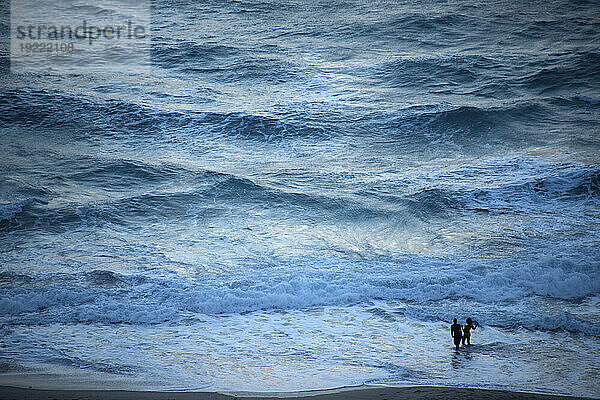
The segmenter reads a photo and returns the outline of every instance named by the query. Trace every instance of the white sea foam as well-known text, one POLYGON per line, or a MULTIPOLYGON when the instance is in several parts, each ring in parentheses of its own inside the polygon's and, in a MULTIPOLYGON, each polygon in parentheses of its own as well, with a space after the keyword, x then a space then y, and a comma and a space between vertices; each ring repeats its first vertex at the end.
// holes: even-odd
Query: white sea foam
MULTIPOLYGON (((526 268, 519 264, 507 265, 497 268, 490 264, 468 262, 447 267, 442 259, 418 258, 404 264, 390 263, 364 263, 338 262, 336 272, 325 272, 303 266, 294 273, 283 277, 266 273, 249 279, 240 276, 236 279, 195 283, 184 280, 144 279, 134 276, 117 276, 105 271, 95 272, 86 276, 111 276, 110 280, 86 280, 74 285, 68 281, 62 284, 37 282, 28 287, 5 289, 0 297, 0 313, 5 321, 32 323, 72 322, 149 324, 193 318, 203 315, 234 314, 263 310, 300 310, 323 306, 346 306, 380 300, 416 303, 454 301, 466 299, 482 304, 510 303, 537 296, 559 299, 579 299, 600 293, 600 278, 598 265, 579 266, 575 263, 542 258, 538 265, 531 265, 526 268), (422 272, 426 269, 430 270, 427 276, 422 272)), ((565 325, 540 322, 530 326, 552 329, 565 325)), ((588 333, 597 334, 592 328, 588 333)))

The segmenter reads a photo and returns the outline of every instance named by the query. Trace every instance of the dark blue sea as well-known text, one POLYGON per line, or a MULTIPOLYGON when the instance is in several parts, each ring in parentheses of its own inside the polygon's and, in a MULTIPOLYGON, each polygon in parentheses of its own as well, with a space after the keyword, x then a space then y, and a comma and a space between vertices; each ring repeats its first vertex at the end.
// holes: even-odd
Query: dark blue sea
MULTIPOLYGON (((232 391, 294 391, 367 384, 468 386, 600 397, 600 3, 596 1, 547 1, 235 0, 156 0, 151 3, 150 67, 146 70, 101 68, 98 73, 13 73, 7 49, 0 56, 0 383, 36 387, 232 391), (472 345, 454 351, 448 327, 455 316, 462 323, 470 316, 482 325, 472 333, 472 345)), ((97 14, 120 12, 97 1, 97 14)), ((6 42, 11 27, 4 17, 0 35, 6 42)))

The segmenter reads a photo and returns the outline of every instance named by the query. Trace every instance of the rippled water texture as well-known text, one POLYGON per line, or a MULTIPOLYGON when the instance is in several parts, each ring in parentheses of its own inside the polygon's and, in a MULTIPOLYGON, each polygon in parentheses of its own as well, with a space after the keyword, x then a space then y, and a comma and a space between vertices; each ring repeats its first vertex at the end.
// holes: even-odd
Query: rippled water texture
MULTIPOLYGON (((151 70, 81 74, 9 74, 8 53, 0 57, 0 382, 49 387, 286 391, 365 384, 477 386, 600 397, 600 131, 600 15, 597 2, 576 1, 424 2, 354 1, 153 1, 151 70), (449 333, 450 320, 470 316, 483 325, 472 334, 473 345, 454 353, 449 333)), ((4 20, 0 32, 5 40, 10 28, 4 20)))

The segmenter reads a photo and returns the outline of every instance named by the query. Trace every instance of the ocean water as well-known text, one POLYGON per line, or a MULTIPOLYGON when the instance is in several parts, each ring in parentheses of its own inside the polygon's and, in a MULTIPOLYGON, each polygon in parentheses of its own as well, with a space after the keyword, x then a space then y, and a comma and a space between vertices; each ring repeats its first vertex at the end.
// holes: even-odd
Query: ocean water
MULTIPOLYGON (((10 74, 8 53, 0 56, 0 382, 40 387, 115 388, 168 390, 291 391, 367 384, 472 386, 600 397, 600 6, 597 1, 461 1, 255 0, 194 1, 157 0, 152 3, 151 71, 101 71, 96 74, 10 74), (449 331, 451 319, 471 317, 483 325, 472 334, 473 345, 454 352, 449 331)), ((9 23, 3 19, 0 34, 6 40, 9 23)))

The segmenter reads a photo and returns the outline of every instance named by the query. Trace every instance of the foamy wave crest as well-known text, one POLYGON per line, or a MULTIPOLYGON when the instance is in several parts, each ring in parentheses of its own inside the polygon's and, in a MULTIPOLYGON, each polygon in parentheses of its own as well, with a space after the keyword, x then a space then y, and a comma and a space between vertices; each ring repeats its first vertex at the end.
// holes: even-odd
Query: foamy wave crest
POLYGON ((557 163, 545 162, 535 159, 495 160, 481 165, 469 165, 453 171, 433 174, 431 182, 451 182, 451 184, 435 185, 418 189, 405 197, 417 208, 424 208, 441 212, 450 209, 480 211, 498 213, 527 211, 534 214, 538 212, 559 212, 563 214, 567 211, 580 212, 582 202, 575 208, 567 207, 567 201, 585 202, 591 208, 600 198, 600 172, 597 168, 571 163, 557 163))
POLYGON ((120 100, 93 100, 71 96, 61 93, 36 90, 8 90, 0 99, 0 120, 8 126, 12 125, 37 127, 60 126, 62 134, 74 136, 82 139, 119 134, 134 135, 130 138, 134 141, 137 134, 146 139, 150 134, 157 140, 163 138, 172 145, 174 134, 186 143, 196 141, 200 135, 221 136, 254 140, 269 140, 302 137, 326 138, 330 136, 322 127, 306 121, 284 119, 270 115, 258 115, 239 112, 211 112, 167 111, 120 100))
POLYGON ((154 324, 206 315, 250 312, 260 310, 295 310, 321 306, 344 306, 379 300, 399 301, 421 303, 431 301, 467 299, 483 304, 518 301, 531 296, 546 296, 558 299, 580 299, 600 292, 600 271, 598 262, 588 265, 554 259, 542 259, 539 264, 524 268, 519 264, 496 266, 490 264, 469 262, 461 263, 429 258, 416 258, 404 263, 376 263, 324 260, 308 263, 299 259, 289 274, 282 276, 271 270, 257 269, 251 274, 236 276, 224 281, 213 279, 200 279, 195 282, 179 279, 162 279, 120 275, 109 271, 96 271, 67 279, 61 278, 61 285, 51 276, 46 281, 26 281, 19 287, 4 286, 0 300, 0 314, 5 321, 33 324, 60 322, 154 324), (425 275, 423 271, 437 269, 438 273, 425 275), (334 269, 328 269, 332 264, 336 264, 334 269))
POLYGON ((401 111, 401 115, 391 120, 387 120, 382 128, 386 132, 394 134, 401 138, 424 139, 432 143, 461 144, 476 144, 482 142, 510 141, 515 139, 513 125, 525 122, 539 121, 543 123, 551 114, 547 105, 541 102, 532 101, 514 104, 509 106, 491 107, 459 106, 450 108, 440 105, 419 106, 411 107, 401 111))
POLYGON ((102 188, 110 186, 111 190, 102 192, 104 198, 97 197, 92 201, 79 197, 77 193, 62 198, 51 206, 47 206, 48 202, 37 200, 23 204, 31 207, 17 209, 17 213, 9 214, 15 220, 6 225, 10 229, 21 229, 35 227, 57 230, 64 230, 77 226, 100 226, 111 223, 127 225, 137 218, 144 226, 149 216, 161 218, 185 218, 191 208, 210 210, 216 214, 220 213, 220 207, 215 205, 215 199, 224 204, 268 204, 272 206, 301 208, 308 213, 323 213, 352 221, 358 215, 387 217, 392 213, 402 213, 404 209, 396 210, 382 209, 363 203, 358 199, 279 188, 266 182, 255 181, 244 176, 205 169, 194 170, 168 165, 156 166, 133 160, 108 161, 89 158, 75 171, 65 172, 64 179, 81 184, 102 188), (166 186, 176 175, 182 184, 166 186))

